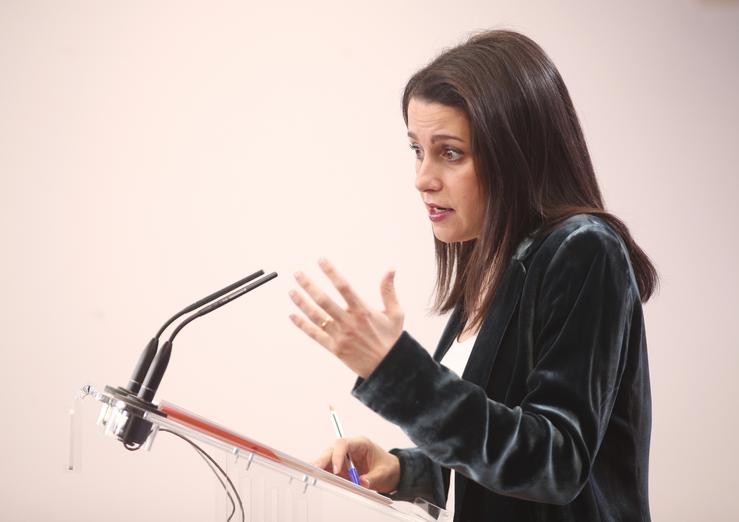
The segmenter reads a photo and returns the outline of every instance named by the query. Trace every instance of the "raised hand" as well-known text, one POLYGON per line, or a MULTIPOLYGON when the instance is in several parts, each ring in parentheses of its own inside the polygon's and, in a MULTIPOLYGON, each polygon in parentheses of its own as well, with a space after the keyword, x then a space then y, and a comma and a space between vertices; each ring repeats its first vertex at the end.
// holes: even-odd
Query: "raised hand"
POLYGON ((327 260, 321 259, 319 266, 346 302, 346 309, 336 303, 310 279, 301 272, 295 274, 295 279, 311 299, 296 291, 292 291, 288 294, 304 315, 291 314, 290 318, 296 326, 335 355, 359 376, 365 378, 373 371, 402 334, 404 316, 397 299, 394 286, 394 272, 390 271, 383 277, 380 289, 385 310, 374 310, 365 305, 348 283, 327 260))

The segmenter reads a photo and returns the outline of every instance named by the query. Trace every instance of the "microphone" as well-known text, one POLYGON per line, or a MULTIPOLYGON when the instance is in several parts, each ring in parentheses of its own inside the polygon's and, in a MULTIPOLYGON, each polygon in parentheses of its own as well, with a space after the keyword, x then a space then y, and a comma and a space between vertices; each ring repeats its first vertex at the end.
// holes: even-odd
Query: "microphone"
POLYGON ((122 391, 127 391, 134 396, 138 393, 145 377, 157 352, 159 344, 159 339, 165 330, 177 319, 183 315, 197 309, 206 304, 222 296, 264 274, 262 269, 231 284, 220 290, 209 295, 186 307, 173 316, 165 322, 156 334, 149 342, 142 353, 135 367, 128 384, 125 388, 121 388, 122 391))
POLYGON ((139 358, 127 387, 112 388, 106 385, 106 390, 130 406, 142 412, 131 417, 116 435, 128 450, 137 450, 148 437, 152 424, 140 415, 145 411, 162 414, 152 402, 170 359, 173 340, 185 325, 197 318, 207 314, 244 295, 252 290, 277 277, 277 273, 273 272, 263 277, 264 271, 260 270, 203 298, 183 309, 166 321, 157 333, 149 342, 139 358), (181 322, 174 330, 167 341, 158 349, 159 339, 167 328, 179 317, 197 310, 181 322))
POLYGON ((185 326, 195 319, 203 316, 240 297, 269 281, 277 277, 277 273, 273 272, 243 287, 236 290, 215 302, 202 308, 185 319, 177 326, 168 339, 157 352, 155 357, 143 382, 137 396, 141 400, 147 402, 151 402, 160 384, 170 358, 173 340, 182 329, 185 326))

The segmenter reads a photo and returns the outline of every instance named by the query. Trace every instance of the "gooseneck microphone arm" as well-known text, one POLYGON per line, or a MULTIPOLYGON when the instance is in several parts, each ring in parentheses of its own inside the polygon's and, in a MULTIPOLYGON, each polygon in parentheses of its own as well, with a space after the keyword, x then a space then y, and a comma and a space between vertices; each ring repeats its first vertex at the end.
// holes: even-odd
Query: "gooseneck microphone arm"
POLYGON ((209 305, 204 307, 181 322, 170 335, 169 342, 172 343, 174 339, 181 330, 185 326, 195 319, 205 315, 238 298, 267 282, 277 277, 278 273, 273 272, 260 279, 229 294, 215 302, 209 305))
POLYGON ((234 300, 244 295, 252 290, 273 279, 279 274, 273 272, 245 286, 234 291, 215 302, 202 308, 185 319, 177 326, 168 339, 156 353, 156 355, 151 363, 145 378, 138 392, 138 398, 143 401, 150 402, 154 397, 167 367, 171 353, 173 340, 183 327, 195 319, 209 313, 234 300))
MULTIPOLYGON (((259 270, 245 277, 238 281, 231 284, 226 287, 203 298, 182 310, 166 321, 157 333, 156 337, 158 340, 168 326, 172 324, 177 319, 183 315, 197 309, 206 304, 214 300, 219 298, 237 288, 238 288, 264 274, 264 270, 259 270)), ((276 277, 276 272, 273 277, 276 277)))
POLYGON ((153 360, 156 356, 159 344, 159 339, 165 330, 177 319, 183 315, 197 309, 206 304, 238 288, 264 274, 262 269, 231 284, 224 288, 201 299, 180 311, 164 323, 155 336, 149 342, 142 353, 135 367, 128 384, 126 390, 135 395, 138 393, 145 378, 150 369, 153 360))

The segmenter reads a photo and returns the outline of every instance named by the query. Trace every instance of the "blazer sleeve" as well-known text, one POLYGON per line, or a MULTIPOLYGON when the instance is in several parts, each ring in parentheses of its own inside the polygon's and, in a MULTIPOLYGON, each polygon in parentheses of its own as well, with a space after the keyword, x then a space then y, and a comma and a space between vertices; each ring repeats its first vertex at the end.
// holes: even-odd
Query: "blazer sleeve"
POLYGON ((624 367, 631 311, 638 299, 628 258, 620 241, 601 227, 580 229, 567 236, 555 250, 541 278, 535 309, 519 312, 533 314, 531 331, 526 334, 532 344, 532 368, 526 380, 524 397, 520 404, 511 407, 489 399, 484 389, 459 377, 438 364, 406 331, 367 380, 359 380, 352 393, 374 411, 403 429, 423 454, 434 462, 453 469, 494 492, 522 499, 557 504, 567 504, 575 498, 587 481, 597 451, 606 429, 624 367))
POLYGON ((398 457, 400 464, 400 481, 396 491, 389 496, 394 500, 413 501, 417 498, 425 499, 434 506, 443 507, 446 502, 446 495, 440 466, 435 463, 418 448, 406 448, 404 449, 393 449, 389 451, 398 457))

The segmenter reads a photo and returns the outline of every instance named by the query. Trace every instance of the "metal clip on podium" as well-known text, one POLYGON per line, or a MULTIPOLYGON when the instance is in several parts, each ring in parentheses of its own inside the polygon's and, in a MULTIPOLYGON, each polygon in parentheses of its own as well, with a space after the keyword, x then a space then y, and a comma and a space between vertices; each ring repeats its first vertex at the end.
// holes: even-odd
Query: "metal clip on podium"
POLYGON ((152 402, 168 362, 174 337, 186 323, 221 306, 276 277, 276 273, 269 274, 247 286, 243 284, 263 275, 261 270, 184 309, 168 321, 146 347, 126 388, 106 386, 102 392, 89 385, 82 387, 83 396, 91 396, 102 404, 97 423, 109 435, 115 437, 129 449, 151 450, 159 433, 167 431, 186 440, 205 458, 225 489, 230 506, 224 504, 223 517, 216 520, 238 520, 258 522, 396 521, 432 520, 442 522, 452 521, 449 513, 420 499, 412 503, 395 501, 226 428, 168 402, 162 401, 157 405, 152 402), (174 330, 167 342, 159 349, 159 336, 177 317, 195 311, 174 330), (217 463, 226 462, 225 470, 217 463), (216 299, 214 304, 203 306, 216 299))

